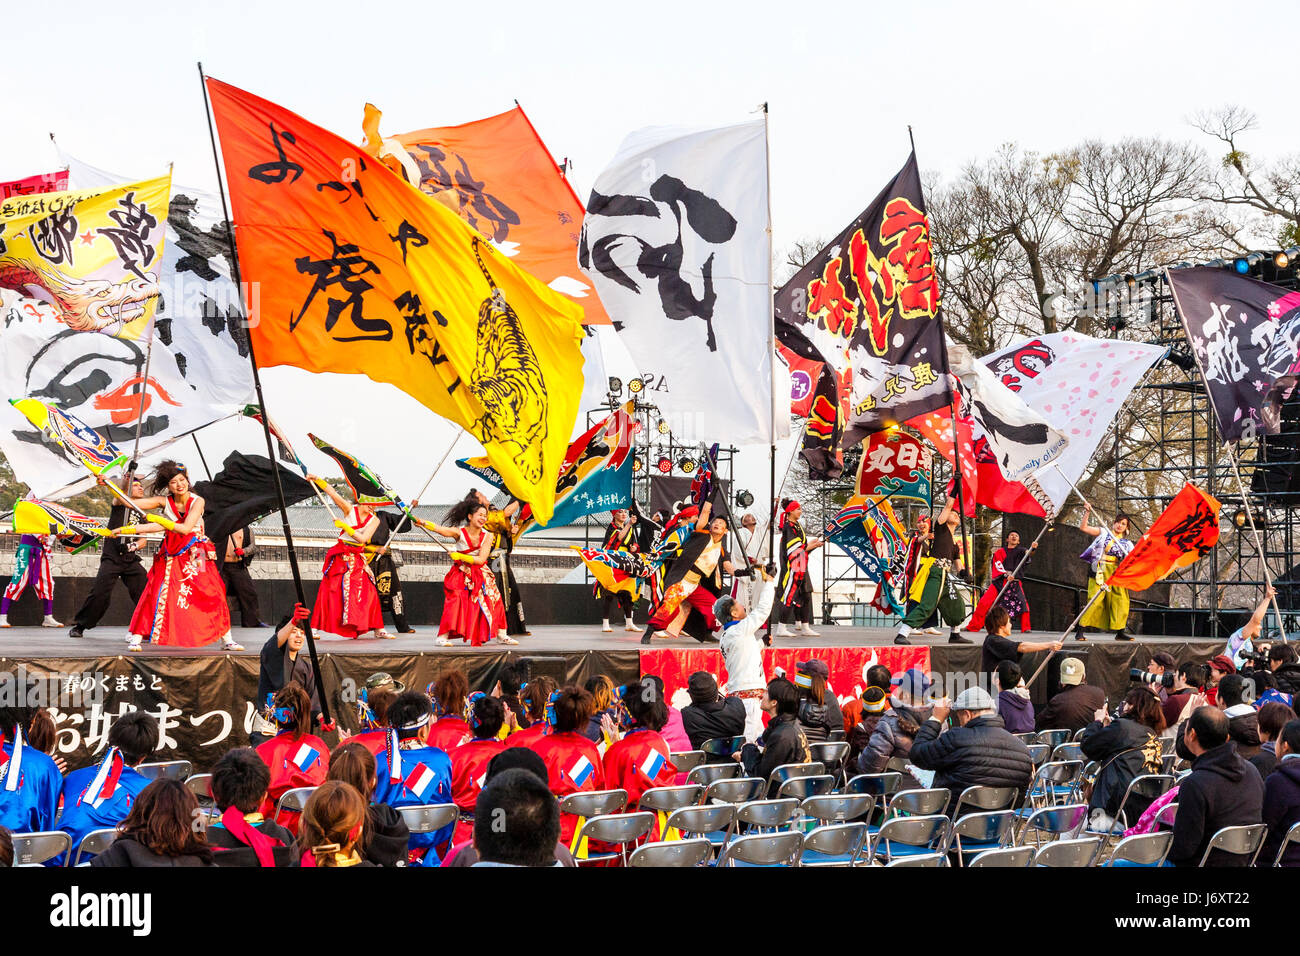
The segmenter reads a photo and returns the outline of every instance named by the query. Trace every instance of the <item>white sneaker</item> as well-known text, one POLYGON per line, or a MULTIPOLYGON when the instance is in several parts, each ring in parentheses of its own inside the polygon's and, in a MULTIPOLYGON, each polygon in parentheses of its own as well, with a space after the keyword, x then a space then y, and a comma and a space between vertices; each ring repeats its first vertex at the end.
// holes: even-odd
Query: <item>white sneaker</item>
POLYGON ((602 627, 601 629, 602 633, 612 633, 612 628, 608 620, 604 620, 602 623, 602 627))
POLYGON ((931 636, 942 636, 943 632, 940 628, 934 627, 930 627, 922 630, 920 633, 931 636))
POLYGON ((782 623, 777 626, 774 635, 776 637, 789 637, 796 636, 782 623))
POLYGON ((129 634, 127 635, 128 650, 132 652, 138 652, 142 650, 142 645, 143 639, 141 635, 129 634))
POLYGON ((238 643, 228 634, 223 640, 223 649, 227 651, 243 651, 244 647, 238 643))
POLYGON ((625 622, 624 630, 630 632, 639 632, 643 630, 630 619, 625 622))
POLYGON ((801 626, 801 632, 803 636, 812 637, 817 637, 821 636, 820 633, 813 630, 810 624, 804 623, 801 626))
POLYGON ((51 615, 46 615, 43 621, 42 627, 49 628, 61 628, 64 626, 51 615))

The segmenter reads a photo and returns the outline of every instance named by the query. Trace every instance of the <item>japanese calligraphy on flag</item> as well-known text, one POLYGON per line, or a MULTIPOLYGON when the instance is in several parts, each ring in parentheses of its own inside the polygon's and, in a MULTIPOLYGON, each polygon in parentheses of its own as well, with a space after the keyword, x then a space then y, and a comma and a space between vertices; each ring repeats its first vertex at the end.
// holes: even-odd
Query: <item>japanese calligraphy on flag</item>
POLYGON ((1219 433, 1225 441, 1237 441, 1261 430, 1270 435, 1280 431, 1282 400, 1292 394, 1300 367, 1300 291, 1288 291, 1271 284, 1222 269, 1206 266, 1168 271, 1167 275, 1189 343, 1195 353, 1214 407, 1219 433))
POLYGON ((362 375, 397 386, 434 412, 461 425, 483 445, 491 463, 514 493, 529 501, 541 521, 551 517, 556 481, 576 418, 582 378, 580 307, 520 269, 442 202, 415 191, 382 162, 284 108, 212 78, 206 79, 231 200, 242 277, 262 290, 250 332, 260 363, 362 375))
POLYGON ((1163 346, 1109 339, 1094 339, 1071 331, 1038 336, 994 352, 980 360, 1006 388, 1017 394, 1022 401, 1068 437, 1069 442, 1052 463, 1034 474, 1035 490, 1043 493, 1048 510, 1054 513, 1064 507, 1072 486, 1082 478, 1096 449, 1127 398, 1144 375, 1168 351, 1163 346))
POLYGON ((1216 544, 1219 536, 1219 502, 1188 481, 1119 565, 1106 583, 1113 587, 1121 587, 1135 591, 1144 590, 1174 571, 1190 565, 1208 554, 1216 544))
POLYGON ((578 263, 591 280, 631 356, 641 368, 667 368, 668 392, 656 398, 676 437, 698 442, 723 433, 735 444, 771 443, 774 416, 780 438, 789 433, 786 396, 773 391, 775 358, 772 351, 765 120, 707 129, 649 128, 628 135, 611 163, 597 177, 587 206, 578 251, 578 263), (773 402, 782 401, 781 414, 773 416, 773 402))
POLYGON ((863 445, 861 458, 855 482, 856 493, 860 495, 887 495, 892 500, 917 500, 929 506, 931 499, 932 452, 920 441, 902 430, 889 430, 871 435, 863 445))
POLYGON ((930 246, 929 229, 915 154, 866 209, 776 293, 776 317, 804 327, 816 347, 841 369, 852 369, 851 398, 842 446, 848 447, 885 428, 948 404, 950 395, 938 284, 930 246))

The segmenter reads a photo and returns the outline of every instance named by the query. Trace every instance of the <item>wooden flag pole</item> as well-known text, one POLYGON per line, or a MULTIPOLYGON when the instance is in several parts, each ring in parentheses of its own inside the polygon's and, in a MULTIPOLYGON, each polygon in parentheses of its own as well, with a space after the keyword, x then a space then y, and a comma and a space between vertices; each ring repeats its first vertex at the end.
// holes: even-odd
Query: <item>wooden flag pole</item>
MULTIPOLYGON (((769 445, 769 480, 771 507, 776 507, 778 489, 776 483, 776 410, 778 398, 775 393, 776 369, 775 299, 773 288, 773 234, 771 205, 770 143, 769 120, 769 105, 764 101, 763 106, 765 138, 765 171, 767 179, 767 218, 768 258, 769 380, 769 389, 771 393, 769 445)), ((769 517, 767 533, 769 561, 775 561, 775 522, 769 517)), ((782 488, 786 481, 783 475, 782 488)))
MULTIPOLYGON (((1287 643, 1287 636, 1278 604, 1272 576, 1268 567, 1263 541, 1253 515, 1253 510, 1240 471, 1235 448, 1231 442, 1224 440, 1223 447, 1228 456, 1256 546, 1267 588, 1273 591, 1271 602, 1282 642, 1287 643)), ((1189 339, 1189 346, 1208 398, 1216 429, 1221 418, 1199 354, 1189 339)), ((1164 272, 1165 281, 1169 288, 1177 311, 1186 331, 1185 314, 1178 299, 1177 291, 1166 268, 1164 272)), ((1215 603, 1217 609, 1218 597, 1216 593, 1215 603)))
MULTIPOLYGON (((284 491, 269 425, 269 419, 255 353, 255 347, 248 320, 248 313, 244 304, 238 254, 231 215, 227 201, 222 170, 204 72, 200 61, 198 67, 218 184, 225 220, 225 230, 232 253, 231 264, 232 278, 239 293, 239 304, 243 315, 249 350, 249 357, 258 405, 260 409, 268 457, 273 465, 274 483, 291 570, 298 604, 306 608, 306 599, 290 525, 284 491)), ((328 697, 324 683, 316 646, 309 618, 302 625, 314 672, 323 722, 328 725, 331 721, 328 697)))

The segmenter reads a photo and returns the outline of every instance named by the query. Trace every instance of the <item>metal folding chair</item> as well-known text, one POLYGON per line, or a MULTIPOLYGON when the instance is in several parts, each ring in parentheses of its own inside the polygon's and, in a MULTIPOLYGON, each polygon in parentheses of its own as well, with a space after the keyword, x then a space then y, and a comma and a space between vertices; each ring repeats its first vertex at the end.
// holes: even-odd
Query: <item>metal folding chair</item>
POLYGON ((946 788, 933 788, 931 789, 907 790, 898 792, 890 802, 885 815, 886 820, 901 816, 924 816, 945 813, 952 793, 946 788))
POLYGON ((745 803, 737 806, 736 823, 738 828, 743 824, 746 828, 746 833, 783 831, 791 828, 799 811, 799 802, 794 799, 762 799, 745 803))
POLYGON ((586 857, 575 861, 579 866, 592 863, 617 859, 626 867, 628 860, 628 846, 636 843, 654 827, 655 815, 649 812, 603 814, 586 819, 576 840, 580 845, 584 840, 617 846, 617 851, 590 854, 586 857))
POLYGON ((706 762, 707 755, 701 750, 692 750, 670 754, 670 761, 677 769, 679 773, 687 773, 706 762))
POLYGON ((61 831, 40 831, 11 834, 13 846, 13 863, 14 867, 39 866, 61 854, 69 854, 71 849, 71 838, 68 833, 61 831))
POLYGON ((887 862, 900 857, 920 855, 942 852, 945 846, 951 821, 943 813, 922 816, 898 817, 887 820, 872 837, 868 865, 873 864, 882 858, 887 862))
POLYGON ((966 788, 959 796, 952 815, 956 818, 962 815, 963 808, 970 807, 978 811, 998 811, 1007 809, 1015 806, 1020 793, 1019 788, 976 785, 966 788))
POLYGON ((822 763, 830 775, 836 779, 837 784, 843 784, 847 779, 847 772, 846 765, 851 746, 847 742, 837 741, 811 743, 809 747, 812 760, 822 763))
POLYGON ((842 866, 850 867, 857 864, 868 836, 867 826, 862 823, 838 823, 819 826, 804 834, 800 865, 813 867, 842 866))
POLYGON ((958 858, 958 863, 964 865, 966 858, 991 850, 1004 848, 1013 841, 1017 816, 1013 810, 998 810, 973 813, 960 817, 953 823, 951 840, 958 858))
POLYGON ((705 759, 707 763, 718 762, 735 763, 732 755, 741 750, 746 739, 742 736, 715 738, 704 741, 698 749, 706 755, 705 759))
POLYGON ((192 774, 185 779, 185 786, 195 795, 201 806, 213 805, 215 799, 212 790, 212 773, 202 773, 200 774, 192 774))
POLYGON ((816 795, 830 794, 834 788, 835 779, 831 774, 795 777, 787 780, 781 784, 777 792, 777 798, 791 797, 800 800, 816 795))
POLYGON ((1121 834, 1131 826, 1145 809, 1154 801, 1169 791, 1176 784, 1175 777, 1167 774, 1143 774, 1135 777, 1130 781, 1121 800, 1116 818, 1116 827, 1121 834), (1141 811, 1132 813, 1133 820, 1129 820, 1130 800, 1135 797, 1141 801, 1141 811))
POLYGON ((776 833, 741 836, 733 838, 724 847, 718 861, 718 867, 737 866, 789 867, 797 865, 803 844, 803 835, 792 830, 776 833))
POLYGON ((1292 843, 1300 843, 1300 821, 1290 827, 1284 836, 1278 851, 1272 864, 1273 867, 1281 867, 1283 857, 1289 847, 1292 843))
POLYGON ((302 813, 311 794, 315 791, 316 787, 303 787, 288 790, 283 793, 277 802, 273 816, 273 822, 280 823, 282 813, 288 812, 293 813, 302 813))
POLYGON ((1212 852, 1218 850, 1231 854, 1249 857, 1247 867, 1253 867, 1267 832, 1267 826, 1261 823, 1249 825, 1223 827, 1212 836, 1198 866, 1205 867, 1212 852))
POLYGON ((1045 762, 1036 768, 1027 798, 1027 806, 1038 807, 1059 805, 1072 802, 1078 796, 1078 781, 1083 768, 1081 760, 1045 762))
POLYGON ((1046 836, 1048 841, 1063 839, 1074 839, 1082 832, 1088 821, 1088 807, 1083 804, 1071 804, 1063 806, 1045 807, 1034 811, 1026 818, 1020 833, 1020 842, 1025 843, 1027 835, 1033 835, 1035 847, 1044 843, 1042 837, 1046 836))
POLYGON ((1074 732, 1068 729, 1061 728, 1057 729, 1047 729, 1038 732, 1037 738, 1037 742, 1048 746, 1050 750, 1054 750, 1062 744, 1071 741, 1074 732))
POLYGON ((99 855, 109 848, 116 839, 118 833, 117 828, 104 828, 91 831, 83 837, 77 847, 74 855, 70 853, 65 862, 72 866, 80 865, 83 860, 99 855))
POLYGON ((684 837, 705 839, 711 846, 718 847, 726 843, 734 829, 737 807, 729 803, 684 807, 670 813, 664 829, 677 829, 684 837))
POLYGON ((679 808, 700 803, 706 788, 698 783, 679 786, 659 787, 646 790, 639 799, 637 806, 638 810, 666 813, 670 813, 679 808))
POLYGON ((1107 867, 1163 867, 1174 838, 1172 831, 1161 831, 1135 835, 1123 838, 1114 846, 1105 862, 1099 865, 1107 867))
POLYGON ((706 790, 703 803, 707 804, 717 801, 738 805, 762 798, 766 795, 767 789, 766 782, 759 778, 740 777, 740 778, 719 780, 709 785, 706 790))
POLYGON ((947 856, 941 853, 929 853, 900 857, 891 860, 885 864, 886 867, 919 868, 940 868, 950 866, 947 856))
POLYGON ((687 868, 701 866, 712 858, 713 844, 703 838, 645 844, 636 848, 628 859, 628 866, 635 868, 642 867, 671 868, 687 868))
POLYGON ((1051 749, 1048 745, 1041 743, 1027 743, 1027 748, 1033 764, 1036 769, 1047 760, 1050 755, 1051 749))
POLYGON ((846 793, 867 794, 874 796, 877 809, 883 813, 887 809, 890 798, 902 789, 902 774, 895 772, 886 772, 877 774, 859 774, 850 779, 844 789, 846 793))
POLYGON ((1069 742, 1060 744, 1054 748, 1050 759, 1055 762, 1075 760, 1082 762, 1086 759, 1083 753, 1082 744, 1073 742, 1069 742))
POLYGON ((696 783, 706 787, 719 780, 734 778, 741 776, 741 767, 736 761, 725 764, 719 763, 712 764, 706 763, 695 767, 688 772, 687 779, 688 783, 696 783))
POLYGON ((1070 868, 1084 868, 1093 866, 1102 846, 1102 840, 1096 836, 1084 838, 1058 840, 1039 847, 1035 854, 1033 865, 1037 867, 1070 868))
POLYGON ((802 801, 800 808, 804 817, 814 819, 824 824, 830 824, 860 821, 869 823, 875 806, 875 797, 870 794, 845 793, 810 796, 802 801))
POLYGON ((1035 850, 1032 846, 1019 846, 1000 849, 987 850, 972 858, 967 867, 971 868, 1022 868, 1027 867, 1033 862, 1035 850))
POLYGON ((187 760, 175 760, 138 764, 134 769, 151 781, 164 778, 179 780, 183 782, 192 775, 193 768, 191 762, 187 760))
POLYGON ((455 824, 459 816, 459 809, 455 803, 415 805, 398 808, 398 812, 411 833, 428 833, 435 832, 455 824))
POLYGON ((560 809, 562 813, 588 818, 606 814, 618 813, 626 807, 628 798, 627 791, 620 789, 578 792, 567 795, 560 800, 560 809))

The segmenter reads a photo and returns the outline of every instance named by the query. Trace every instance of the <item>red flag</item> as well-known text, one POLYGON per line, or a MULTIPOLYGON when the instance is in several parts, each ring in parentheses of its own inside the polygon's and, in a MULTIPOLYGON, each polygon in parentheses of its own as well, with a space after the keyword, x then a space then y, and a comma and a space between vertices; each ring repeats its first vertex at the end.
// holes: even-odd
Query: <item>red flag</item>
POLYGON ((824 363, 802 357, 783 345, 778 345, 776 349, 789 368, 791 383, 791 414, 803 418, 809 417, 816 393, 816 385, 825 367, 824 363))
POLYGON ((1219 536, 1219 501, 1188 482, 1118 566, 1106 584, 1138 591, 1146 589, 1175 570, 1188 566, 1208 554, 1216 544, 1219 536))

